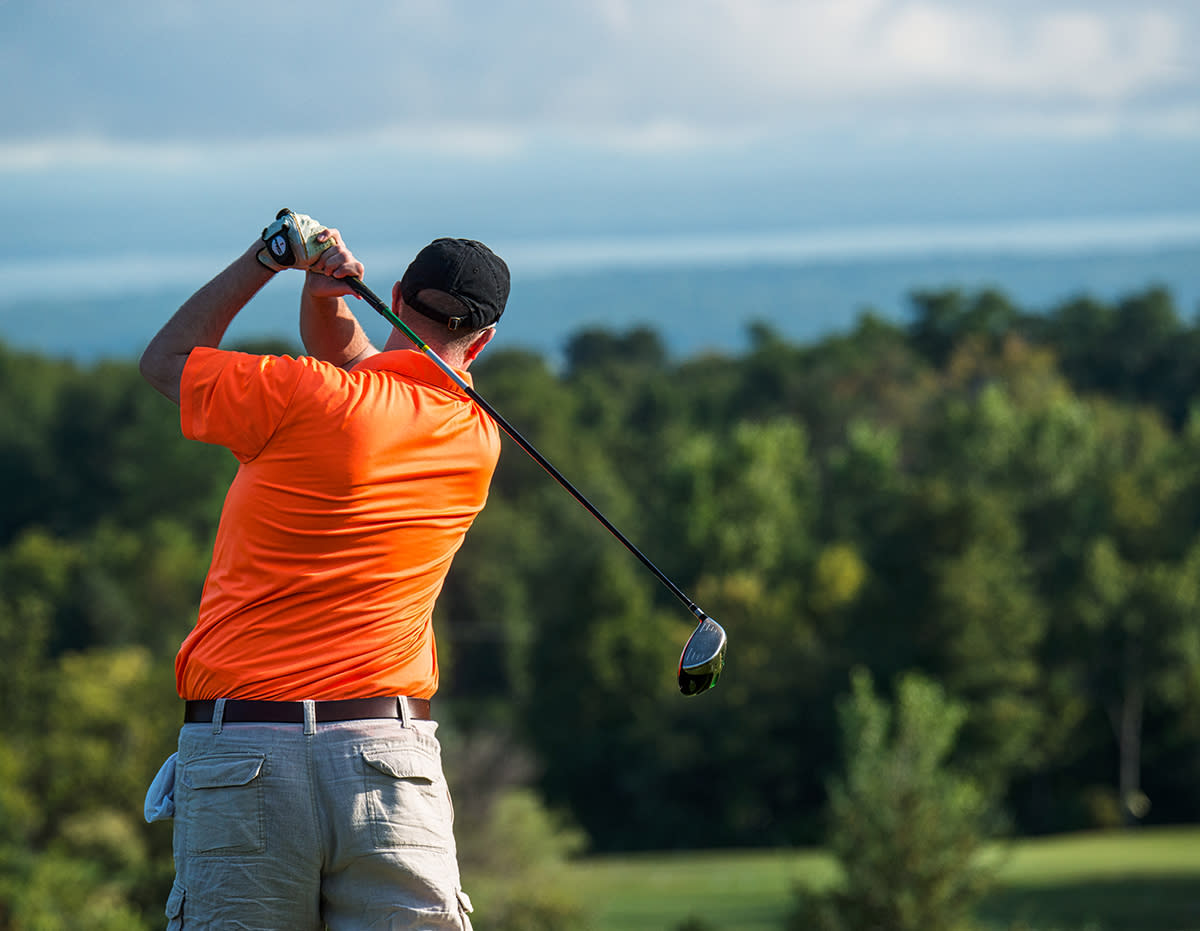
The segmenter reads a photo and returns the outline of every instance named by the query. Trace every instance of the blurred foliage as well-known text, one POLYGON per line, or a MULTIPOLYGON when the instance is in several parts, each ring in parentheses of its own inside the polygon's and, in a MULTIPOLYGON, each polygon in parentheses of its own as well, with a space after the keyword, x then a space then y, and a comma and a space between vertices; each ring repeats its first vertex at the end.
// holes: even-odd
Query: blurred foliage
MULTIPOLYGON (((490 500, 457 558, 436 613, 444 686, 438 699, 468 887, 514 890, 510 897, 483 893, 479 927, 570 927, 586 917, 541 879, 582 847, 596 851, 816 844, 840 746, 837 702, 856 667, 887 683, 920 674, 962 713, 943 764, 980 789, 1017 831, 1038 834, 1114 823, 1200 821, 1200 418, 1200 325, 1182 320, 1167 292, 1152 288, 1111 303, 1082 297, 1036 313, 1014 306, 1001 292, 919 291, 904 325, 866 311, 849 331, 795 346, 763 323, 752 327, 747 352, 674 360, 653 330, 583 330, 570 341, 561 371, 531 352, 493 347, 471 369, 481 392, 657 565, 729 631, 729 667, 717 690, 693 700, 678 696, 674 669, 695 618, 508 440, 490 500)), ((173 655, 194 618, 222 498, 237 464, 226 451, 181 439, 177 409, 142 383, 132 360, 85 367, 0 347, 0 656, 0 929, 157 926, 171 876, 169 826, 141 823, 141 794, 174 743, 180 706, 173 693, 173 655)))
POLYGON ((821 893, 799 893, 797 907, 787 927, 801 931, 969 931, 977 926, 972 915, 989 888, 990 874, 977 862, 990 828, 987 796, 975 782, 953 771, 947 764, 967 713, 964 705, 947 700, 943 688, 915 673, 900 677, 893 704, 878 695, 869 673, 860 669, 853 674, 851 694, 839 704, 840 729, 843 740, 842 768, 830 783, 828 849, 838 860, 844 877, 841 886, 821 893))
POLYGON ((536 769, 529 755, 521 750, 510 732, 480 728, 470 734, 457 729, 442 737, 447 777, 455 792, 455 829, 460 867, 477 908, 472 925, 481 931, 583 931, 588 927, 586 909, 573 895, 564 874, 567 861, 587 848, 588 839, 566 812, 548 810, 530 783, 536 769))

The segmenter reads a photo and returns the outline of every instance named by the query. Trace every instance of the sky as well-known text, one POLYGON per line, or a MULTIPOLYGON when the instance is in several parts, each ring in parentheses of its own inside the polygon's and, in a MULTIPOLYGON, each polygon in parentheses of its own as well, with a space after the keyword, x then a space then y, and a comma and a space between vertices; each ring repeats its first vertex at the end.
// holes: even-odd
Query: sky
POLYGON ((1012 240, 1026 230, 1135 230, 1137 236, 1200 242, 1200 2, 1193 0, 377 0, 210 0, 0 1, 0 78, 11 91, 0 97, 0 212, 22 235, 0 258, 11 296, 92 282, 98 288, 181 280, 221 257, 233 256, 284 205, 337 227, 365 261, 391 276, 434 235, 485 238, 515 257, 514 275, 647 257, 744 255, 795 248, 953 240, 960 232, 1012 240))

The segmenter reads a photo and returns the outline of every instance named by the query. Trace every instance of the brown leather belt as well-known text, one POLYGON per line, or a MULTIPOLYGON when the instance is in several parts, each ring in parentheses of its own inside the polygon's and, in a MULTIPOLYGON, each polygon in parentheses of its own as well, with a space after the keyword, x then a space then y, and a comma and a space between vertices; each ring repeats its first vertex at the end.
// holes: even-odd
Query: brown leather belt
MULTIPOLYGON (((396 696, 358 699, 315 701, 315 718, 318 723, 365 719, 401 719, 400 701, 396 696)), ((222 721, 226 723, 304 723, 304 703, 300 701, 275 701, 226 699, 222 721)), ((213 720, 216 702, 212 700, 186 701, 184 723, 207 723, 213 720)), ((431 704, 429 699, 407 698, 409 717, 415 720, 431 720, 431 704)))

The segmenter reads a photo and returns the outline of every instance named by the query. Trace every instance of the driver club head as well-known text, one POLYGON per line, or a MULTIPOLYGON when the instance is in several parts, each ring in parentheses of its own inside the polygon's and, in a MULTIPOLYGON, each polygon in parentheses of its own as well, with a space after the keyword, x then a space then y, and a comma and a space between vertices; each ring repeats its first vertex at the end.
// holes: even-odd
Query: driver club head
POLYGON ((725 631, 717 622, 705 615, 700 615, 702 620, 687 642, 681 655, 678 676, 679 690, 685 695, 695 695, 714 687, 724 667, 727 639, 725 631))

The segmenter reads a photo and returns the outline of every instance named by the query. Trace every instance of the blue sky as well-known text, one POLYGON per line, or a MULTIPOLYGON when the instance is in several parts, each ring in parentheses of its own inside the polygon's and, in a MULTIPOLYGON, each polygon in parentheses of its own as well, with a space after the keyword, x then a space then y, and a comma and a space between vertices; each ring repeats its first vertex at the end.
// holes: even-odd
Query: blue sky
POLYGON ((240 249, 279 206, 289 206, 339 227, 365 258, 389 273, 434 235, 475 235, 523 257, 531 274, 569 255, 576 262, 621 254, 622 243, 708 254, 749 241, 900 241, 905 230, 993 229, 1001 239, 1033 223, 1194 230, 1200 211, 1200 4, 1187 0, 535 0, 505 3, 476 0, 260 0, 120 0, 41 3, 1 0, 0 76, 13 91, 0 98, 0 199, 7 219, 23 231, 22 245, 0 259, 9 281, 31 259, 54 271, 40 288, 88 274, 111 285, 185 276, 240 249))

